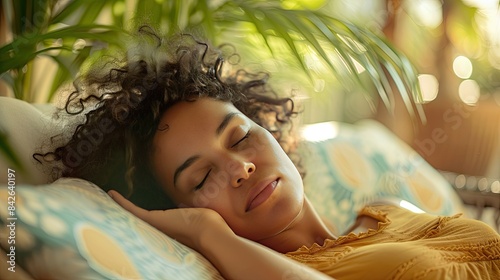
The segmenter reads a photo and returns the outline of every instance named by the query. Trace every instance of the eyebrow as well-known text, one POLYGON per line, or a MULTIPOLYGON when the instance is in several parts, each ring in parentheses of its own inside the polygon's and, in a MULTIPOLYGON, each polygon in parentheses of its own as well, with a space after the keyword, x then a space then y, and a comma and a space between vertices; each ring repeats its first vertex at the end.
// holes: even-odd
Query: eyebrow
POLYGON ((225 129, 233 118, 240 113, 236 112, 231 112, 226 115, 216 130, 216 136, 220 136, 225 129))
POLYGON ((176 187, 177 181, 178 178, 181 173, 182 172, 190 166, 197 160, 199 159, 199 156, 193 156, 189 158, 177 168, 174 174, 174 187, 176 187))
MULTIPOLYGON (((177 181, 177 180, 181 173, 189 167, 201 157, 199 155, 195 155, 190 157, 186 160, 175 170, 174 175, 174 186, 176 189, 177 181)), ((225 116, 217 128, 215 132, 217 137, 220 136, 227 127, 231 121, 235 116, 239 114, 238 112, 232 112, 225 115, 225 116)))

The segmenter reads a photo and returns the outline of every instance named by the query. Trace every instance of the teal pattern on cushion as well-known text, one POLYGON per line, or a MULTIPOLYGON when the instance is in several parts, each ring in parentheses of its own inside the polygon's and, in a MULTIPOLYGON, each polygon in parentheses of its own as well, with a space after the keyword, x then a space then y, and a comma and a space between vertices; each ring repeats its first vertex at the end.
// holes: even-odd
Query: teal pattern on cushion
POLYGON ((306 142, 301 152, 307 169, 304 181, 306 193, 320 215, 329 221, 336 229, 338 233, 343 233, 355 220, 359 211, 364 205, 380 200, 391 198, 405 200, 426 212, 439 215, 451 215, 463 211, 459 197, 445 179, 419 155, 382 125, 374 121, 364 121, 353 125, 349 124, 331 123, 337 126, 338 132, 335 137, 315 142, 306 142))
MULTIPOLYGON (((23 240, 17 240, 16 251, 18 264, 32 275, 41 279, 206 279, 223 279, 216 269, 203 257, 193 250, 168 237, 121 208, 102 190, 89 182, 80 179, 62 178, 50 185, 34 186, 25 185, 16 187, 16 212, 17 218, 16 231, 18 235, 23 235, 23 240)), ((2 227, 7 221, 6 208, 0 211, 2 227)), ((0 191, 2 201, 6 200, 7 188, 3 186, 0 191)))

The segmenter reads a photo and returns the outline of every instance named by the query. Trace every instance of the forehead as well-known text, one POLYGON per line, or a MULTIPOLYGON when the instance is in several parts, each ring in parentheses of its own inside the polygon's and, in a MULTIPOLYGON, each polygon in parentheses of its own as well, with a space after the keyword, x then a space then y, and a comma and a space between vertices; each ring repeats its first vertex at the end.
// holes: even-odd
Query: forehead
POLYGON ((159 127, 160 128, 168 126, 168 128, 164 131, 159 130, 156 136, 167 135, 171 138, 177 132, 190 131, 190 128, 196 128, 196 131, 216 127, 221 120, 229 113, 234 112, 240 112, 231 103, 207 98, 203 98, 193 101, 186 101, 175 104, 164 113, 160 120, 159 127))

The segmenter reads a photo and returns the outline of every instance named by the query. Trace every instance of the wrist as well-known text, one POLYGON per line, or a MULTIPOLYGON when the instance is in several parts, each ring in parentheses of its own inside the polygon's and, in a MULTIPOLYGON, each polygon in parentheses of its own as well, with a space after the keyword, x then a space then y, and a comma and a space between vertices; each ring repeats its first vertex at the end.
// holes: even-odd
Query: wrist
POLYGON ((212 227, 214 228, 209 228, 202 230, 198 236, 197 245, 197 251, 209 258, 216 249, 226 245, 230 240, 238 239, 238 236, 228 228, 212 227))

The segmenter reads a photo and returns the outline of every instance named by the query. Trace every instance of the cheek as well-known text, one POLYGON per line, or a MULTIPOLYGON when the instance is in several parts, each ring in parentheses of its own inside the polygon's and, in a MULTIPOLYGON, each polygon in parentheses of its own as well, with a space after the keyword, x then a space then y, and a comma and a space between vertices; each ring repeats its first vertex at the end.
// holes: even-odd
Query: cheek
POLYGON ((229 198, 227 193, 228 183, 229 178, 225 172, 219 172, 212 175, 211 179, 207 181, 203 188, 193 192, 189 197, 189 204, 191 207, 204 208, 209 208, 218 211, 221 206, 228 204, 229 198))
POLYGON ((237 234, 241 231, 242 223, 241 217, 238 216, 236 207, 238 203, 236 197, 230 197, 226 190, 219 188, 206 186, 192 198, 193 203, 193 207, 199 207, 211 209, 218 213, 226 222, 231 229, 237 234))
POLYGON ((195 192, 193 196, 189 200, 191 207, 204 208, 212 209, 222 216, 231 228, 237 228, 240 221, 237 213, 239 212, 238 206, 244 202, 240 202, 240 198, 236 196, 237 192, 228 191, 228 187, 227 184, 219 185, 212 182, 207 184, 201 189, 195 192))
POLYGON ((274 137, 271 133, 266 133, 261 137, 259 146, 261 149, 259 155, 263 156, 272 161, 276 162, 280 165, 288 166, 289 164, 293 165, 293 164, 286 153, 283 148, 274 137))
POLYGON ((282 150, 280 146, 274 137, 266 130, 260 127, 252 136, 252 140, 247 143, 243 148, 242 146, 241 152, 246 158, 252 160, 264 156, 270 156, 282 150))

